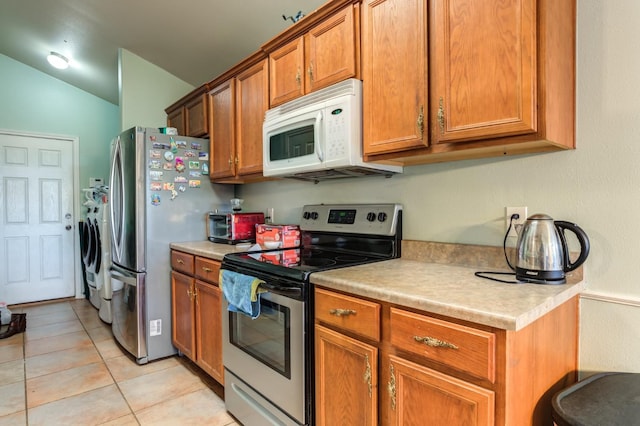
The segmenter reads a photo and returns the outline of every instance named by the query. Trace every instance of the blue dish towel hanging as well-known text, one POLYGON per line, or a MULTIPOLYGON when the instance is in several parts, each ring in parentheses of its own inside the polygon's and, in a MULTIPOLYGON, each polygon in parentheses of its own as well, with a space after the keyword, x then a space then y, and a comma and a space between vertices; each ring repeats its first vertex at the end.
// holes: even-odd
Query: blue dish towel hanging
POLYGON ((259 287, 264 281, 254 277, 222 269, 219 278, 224 296, 228 303, 228 310, 232 312, 238 312, 251 317, 252 319, 256 319, 260 314, 260 294, 267 291, 259 287))

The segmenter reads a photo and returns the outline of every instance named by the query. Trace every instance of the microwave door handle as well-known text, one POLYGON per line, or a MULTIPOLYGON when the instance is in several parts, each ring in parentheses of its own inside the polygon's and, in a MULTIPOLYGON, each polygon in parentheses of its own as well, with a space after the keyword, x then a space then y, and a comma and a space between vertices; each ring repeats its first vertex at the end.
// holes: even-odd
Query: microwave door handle
POLYGON ((321 148, 321 137, 322 127, 321 125, 323 118, 322 110, 317 115, 315 119, 314 130, 315 128, 315 139, 316 153, 318 158, 322 163, 324 155, 321 148))

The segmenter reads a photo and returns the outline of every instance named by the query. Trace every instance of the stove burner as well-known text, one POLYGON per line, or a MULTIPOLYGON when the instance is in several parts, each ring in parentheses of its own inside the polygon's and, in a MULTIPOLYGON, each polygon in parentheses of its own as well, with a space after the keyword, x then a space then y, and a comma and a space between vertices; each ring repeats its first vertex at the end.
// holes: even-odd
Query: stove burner
POLYGON ((357 262, 366 260, 368 258, 364 256, 350 255, 339 255, 335 257, 336 261, 343 262, 357 262))
POLYGON ((336 264, 336 261, 330 259, 322 258, 308 258, 304 259, 304 265, 308 266, 319 267, 331 266, 336 264))

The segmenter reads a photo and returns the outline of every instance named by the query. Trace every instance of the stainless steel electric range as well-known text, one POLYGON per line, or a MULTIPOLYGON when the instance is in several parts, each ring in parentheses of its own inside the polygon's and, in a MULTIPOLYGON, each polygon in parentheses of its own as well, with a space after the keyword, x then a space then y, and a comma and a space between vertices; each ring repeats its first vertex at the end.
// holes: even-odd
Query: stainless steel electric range
POLYGON ((398 204, 321 205, 304 205, 300 222, 301 246, 295 248, 228 254, 223 258, 222 269, 258 278, 264 282, 261 286, 267 292, 260 295, 260 316, 255 319, 245 315, 228 311, 225 300, 223 311, 223 355, 225 371, 225 402, 227 410, 245 426, 270 424, 281 425, 314 425, 314 388, 313 293, 309 275, 315 272, 392 259, 400 256, 402 233, 402 206, 398 204))

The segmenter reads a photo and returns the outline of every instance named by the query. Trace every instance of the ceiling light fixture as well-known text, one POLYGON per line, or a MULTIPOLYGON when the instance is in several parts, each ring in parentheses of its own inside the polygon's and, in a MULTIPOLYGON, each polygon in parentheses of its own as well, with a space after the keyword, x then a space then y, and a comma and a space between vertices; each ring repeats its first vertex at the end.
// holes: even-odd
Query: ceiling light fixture
POLYGON ((49 55, 47 57, 48 62, 54 67, 58 69, 65 69, 69 67, 69 59, 63 55, 57 52, 51 51, 49 55))

